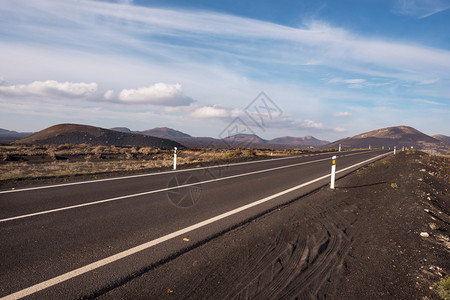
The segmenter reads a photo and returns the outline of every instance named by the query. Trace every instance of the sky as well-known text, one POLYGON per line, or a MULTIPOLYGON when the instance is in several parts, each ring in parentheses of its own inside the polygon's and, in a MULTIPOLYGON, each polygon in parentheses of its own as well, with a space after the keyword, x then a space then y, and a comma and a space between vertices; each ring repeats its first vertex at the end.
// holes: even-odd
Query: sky
POLYGON ((59 123, 85 124, 107 128, 127 127, 133 130, 144 130, 156 127, 168 127, 196 136, 224 137, 236 133, 253 133, 267 139, 282 136, 313 136, 320 139, 332 141, 371 130, 398 125, 411 126, 427 134, 450 134, 450 0, 342 0, 338 1, 306 0, 252 1, 210 0, 100 1, 74 0, 1 0, 0 5, 0 128, 18 131, 37 131, 59 123))

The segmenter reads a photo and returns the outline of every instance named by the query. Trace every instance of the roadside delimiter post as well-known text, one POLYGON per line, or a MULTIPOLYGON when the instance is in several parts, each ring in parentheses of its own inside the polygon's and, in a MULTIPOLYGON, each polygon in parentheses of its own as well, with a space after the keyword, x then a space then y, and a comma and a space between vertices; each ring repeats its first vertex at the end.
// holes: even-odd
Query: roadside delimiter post
POLYGON ((333 189, 335 188, 335 180, 336 164, 336 156, 333 156, 332 159, 331 173, 331 177, 330 188, 333 189))
POLYGON ((394 146, 394 156, 396 153, 396 146, 394 146))
POLYGON ((176 170, 177 162, 177 147, 174 147, 174 157, 173 170, 176 170))

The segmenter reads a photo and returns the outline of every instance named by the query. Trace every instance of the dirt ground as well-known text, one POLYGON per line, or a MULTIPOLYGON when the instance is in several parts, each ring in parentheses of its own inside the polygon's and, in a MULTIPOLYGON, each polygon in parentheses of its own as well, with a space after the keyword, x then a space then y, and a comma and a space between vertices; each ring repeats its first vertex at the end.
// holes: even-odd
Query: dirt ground
POLYGON ((337 181, 337 188, 333 191, 326 187, 222 235, 168 262, 101 296, 101 298, 126 298, 159 299, 163 298, 220 299, 435 299, 440 299, 436 283, 450 272, 450 201, 448 191, 450 187, 450 158, 432 157, 419 152, 401 152, 365 167, 337 181))

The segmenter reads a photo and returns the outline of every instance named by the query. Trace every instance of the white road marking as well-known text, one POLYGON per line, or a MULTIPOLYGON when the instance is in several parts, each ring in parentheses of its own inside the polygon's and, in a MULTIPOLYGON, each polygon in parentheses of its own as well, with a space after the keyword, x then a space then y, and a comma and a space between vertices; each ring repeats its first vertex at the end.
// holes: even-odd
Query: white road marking
MULTIPOLYGON (((306 186, 331 176, 328 174, 305 183, 295 186, 291 188, 267 197, 211 218, 179 230, 140 245, 100 260, 79 268, 53 278, 24 289, 4 297, 0 299, 1 300, 5 300, 18 299, 27 296, 63 282, 116 261, 152 247, 159 244, 192 231, 208 225, 215 222, 253 207, 269 201, 306 186)), ((353 165, 338 171, 335 173, 340 173, 355 167, 359 165, 364 164, 377 159, 390 153, 386 153, 375 157, 353 165)))
MULTIPOLYGON (((330 158, 325 158, 316 160, 283 166, 251 172, 224 177, 193 183, 185 184, 183 185, 154 190, 150 191, 127 195, 111 198, 96 201, 92 202, 75 205, 53 209, 32 213, 11 217, 0 219, 0 223, 20 219, 41 215, 53 213, 61 211, 105 203, 119 200, 147 195, 162 192, 168 191, 181 188, 219 181, 231 179, 261 173, 297 166, 319 162, 324 161, 330 158)), ((358 153, 351 154, 349 155, 361 154, 366 152, 360 152, 358 153)))
POLYGON ((34 216, 46 214, 77 208, 99 204, 130 198, 162 192, 197 185, 236 178, 251 175, 292 167, 319 162, 321 161, 328 160, 328 158, 322 159, 283 166, 251 172, 240 174, 198 182, 160 189, 150 191, 127 195, 112 198, 86 203, 64 207, 43 211, 28 214, 2 219, 0 219, 0 223, 34 216))
MULTIPOLYGON (((203 167, 199 168, 185 169, 173 171, 168 171, 164 172, 133 175, 118 177, 92 180, 76 182, 58 184, 45 186, 31 187, 29 188, 15 189, 0 191, 0 194, 9 193, 14 193, 27 191, 34 190, 61 187, 75 185, 87 184, 101 182, 134 178, 151 176, 162 175, 170 173, 179 173, 183 172, 201 170, 214 168, 227 167, 246 164, 260 163, 288 159, 293 159, 302 157, 306 157, 309 155, 300 155, 298 156, 292 156, 277 158, 267 159, 255 161, 227 164, 211 166, 203 167)), ((335 152, 324 152, 324 153, 315 154, 318 155, 331 154, 335 152)), ((357 153, 363 153, 362 151, 357 153)), ((366 152, 371 152, 370 150, 366 152)))

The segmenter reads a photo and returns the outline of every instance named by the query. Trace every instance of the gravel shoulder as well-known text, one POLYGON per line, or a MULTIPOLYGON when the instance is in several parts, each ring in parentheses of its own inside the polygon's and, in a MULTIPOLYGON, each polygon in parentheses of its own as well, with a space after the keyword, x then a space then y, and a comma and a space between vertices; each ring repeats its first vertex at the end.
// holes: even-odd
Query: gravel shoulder
POLYGON ((337 299, 439 299, 435 283, 450 272, 450 200, 448 192, 450 185, 450 158, 433 157, 420 152, 401 152, 385 158, 356 171, 337 181, 337 188, 333 191, 326 187, 228 232, 151 270, 116 288, 105 292, 100 298, 124 298, 161 299, 165 298, 242 299, 326 298, 337 299))

